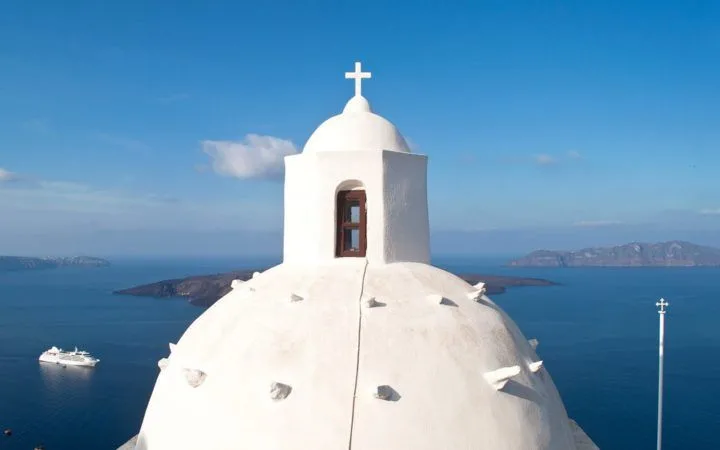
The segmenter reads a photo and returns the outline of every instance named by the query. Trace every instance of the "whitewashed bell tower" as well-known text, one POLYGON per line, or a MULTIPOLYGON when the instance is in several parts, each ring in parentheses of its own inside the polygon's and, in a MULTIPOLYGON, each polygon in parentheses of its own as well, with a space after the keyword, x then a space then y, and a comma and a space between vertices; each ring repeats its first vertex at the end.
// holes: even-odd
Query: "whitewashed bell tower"
POLYGON ((355 62, 355 71, 346 73, 346 78, 355 80, 355 94, 347 103, 342 113, 332 117, 320 125, 308 140, 301 154, 285 157, 284 263, 320 263, 342 257, 364 257, 371 263, 412 262, 429 263, 429 231, 427 193, 427 156, 412 154, 404 138, 392 123, 373 112, 366 98, 362 96, 362 80, 371 78, 370 72, 362 72, 360 62, 355 62))

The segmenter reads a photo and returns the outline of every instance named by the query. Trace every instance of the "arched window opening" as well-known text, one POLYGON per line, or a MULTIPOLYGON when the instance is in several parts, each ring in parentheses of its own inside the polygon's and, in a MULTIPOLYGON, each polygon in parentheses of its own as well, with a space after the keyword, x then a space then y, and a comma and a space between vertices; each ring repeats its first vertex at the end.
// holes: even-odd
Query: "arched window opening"
POLYGON ((344 190, 338 192, 337 197, 336 238, 336 257, 365 257, 367 245, 366 216, 366 195, 364 190, 344 190))

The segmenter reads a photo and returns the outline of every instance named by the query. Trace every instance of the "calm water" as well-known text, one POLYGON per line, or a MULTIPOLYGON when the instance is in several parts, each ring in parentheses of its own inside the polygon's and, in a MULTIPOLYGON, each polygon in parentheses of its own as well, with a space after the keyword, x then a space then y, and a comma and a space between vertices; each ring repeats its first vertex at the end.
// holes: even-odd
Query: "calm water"
MULTIPOLYGON (((657 316, 653 302, 662 295, 671 302, 667 323, 665 449, 718 449, 716 431, 720 424, 720 269, 507 269, 486 261, 444 258, 434 262, 456 272, 476 272, 544 277, 564 284, 557 287, 519 288, 494 298, 515 320, 528 338, 539 338, 539 353, 558 386, 569 413, 603 449, 653 449, 655 445, 657 355, 657 316)), ((271 261, 217 261, 142 262, 120 261, 105 269, 66 269, 0 275, 0 429, 10 427, 15 432, 11 438, 0 437, 0 449, 29 449, 42 442, 48 450, 113 449, 137 432, 158 371, 156 361, 168 353, 167 342, 176 342, 189 323, 203 311, 183 301, 112 296, 111 290, 171 277, 266 265, 271 261), (40 365, 36 357, 50 345, 84 347, 103 360, 94 370, 40 365)))

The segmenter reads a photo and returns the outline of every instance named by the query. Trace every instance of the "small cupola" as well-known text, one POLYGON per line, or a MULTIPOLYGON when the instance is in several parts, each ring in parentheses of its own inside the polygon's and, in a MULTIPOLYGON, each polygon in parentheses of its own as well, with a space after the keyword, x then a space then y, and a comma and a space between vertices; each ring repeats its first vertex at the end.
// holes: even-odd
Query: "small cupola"
POLYGON ((355 80, 355 94, 347 103, 342 113, 334 116, 322 123, 309 138, 302 153, 285 158, 284 262, 317 263, 338 258, 365 258, 370 262, 388 263, 402 261, 429 262, 429 233, 426 177, 428 160, 425 156, 412 154, 403 136, 390 121, 373 112, 367 99, 362 96, 362 80, 371 78, 371 73, 361 71, 361 63, 356 62, 354 72, 345 73, 346 78, 355 80))

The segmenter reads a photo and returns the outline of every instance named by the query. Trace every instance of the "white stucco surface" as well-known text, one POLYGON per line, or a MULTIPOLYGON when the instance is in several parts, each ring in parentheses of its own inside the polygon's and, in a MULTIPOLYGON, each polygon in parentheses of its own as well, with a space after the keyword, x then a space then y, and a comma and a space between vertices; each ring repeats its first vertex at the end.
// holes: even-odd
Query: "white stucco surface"
POLYGON ((404 139, 389 121, 373 113, 361 92, 361 82, 372 75, 357 68, 345 76, 355 80, 355 94, 342 113, 323 123, 309 139, 302 154, 285 157, 284 262, 246 282, 233 282, 231 291, 197 319, 159 363, 160 371, 137 439, 136 450, 217 450, 240 449, 265 450, 458 450, 462 449, 523 450, 578 450, 586 441, 571 424, 549 373, 532 346, 508 316, 485 295, 481 286, 472 286, 453 275, 430 265, 426 156, 410 154, 404 139), (336 195, 339 190, 365 189, 367 204, 367 256, 336 259, 336 195))
POLYGON ((365 190, 367 199, 367 260, 372 263, 407 261, 414 262, 430 262, 426 174, 427 156, 379 150, 374 152, 358 151, 306 153, 285 157, 285 168, 284 261, 290 263, 321 263, 335 259, 337 192, 345 189, 360 188, 365 190))
POLYGON ((341 114, 336 115, 328 119, 320 125, 310 137, 304 146, 303 153, 350 151, 372 151, 385 150, 410 153, 409 146, 397 128, 388 120, 372 112, 369 104, 364 97, 356 96, 349 101, 341 114))
POLYGON ((421 263, 369 264, 361 258, 346 258, 315 266, 282 264, 237 287, 197 319, 181 338, 157 380, 138 439, 137 449, 326 449, 401 450, 485 448, 500 449, 575 449, 574 440, 562 402, 545 368, 533 374, 527 365, 540 359, 512 321, 486 296, 479 304, 466 296, 474 288, 448 272, 421 263), (482 373, 518 364, 522 371, 498 392, 484 380, 482 373), (287 384, 292 390, 285 400, 272 400, 270 391, 272 382, 287 384), (188 368, 207 373, 204 383, 192 388, 184 374, 188 368), (400 397, 381 401, 373 393, 381 385, 390 386, 400 397), (450 301, 445 305, 428 300, 433 293, 450 301), (380 304, 372 309, 362 303, 371 296, 380 304), (303 299, 291 301, 293 292, 303 299))

